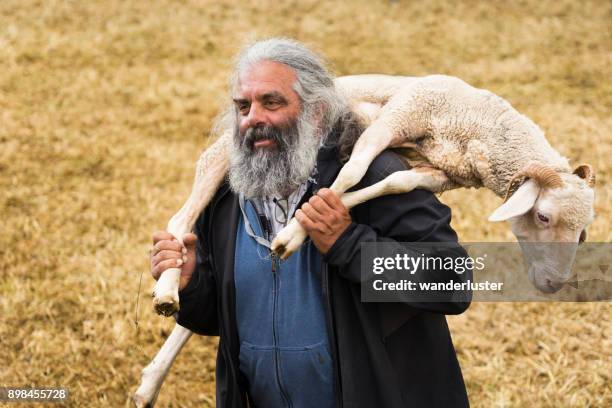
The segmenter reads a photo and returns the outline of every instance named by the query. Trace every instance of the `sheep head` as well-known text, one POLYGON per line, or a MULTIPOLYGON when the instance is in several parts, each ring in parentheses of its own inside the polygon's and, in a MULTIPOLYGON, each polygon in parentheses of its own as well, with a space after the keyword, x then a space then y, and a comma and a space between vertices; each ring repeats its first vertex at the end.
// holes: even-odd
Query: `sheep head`
POLYGON ((586 239, 586 228, 593 220, 595 173, 590 165, 581 165, 572 173, 559 172, 549 166, 540 164, 531 164, 514 176, 510 182, 504 203, 490 216, 489 221, 501 221, 508 220, 511 224, 512 230, 520 244, 529 269, 529 279, 540 290, 547 293, 557 292, 569 280, 577 246, 586 239))

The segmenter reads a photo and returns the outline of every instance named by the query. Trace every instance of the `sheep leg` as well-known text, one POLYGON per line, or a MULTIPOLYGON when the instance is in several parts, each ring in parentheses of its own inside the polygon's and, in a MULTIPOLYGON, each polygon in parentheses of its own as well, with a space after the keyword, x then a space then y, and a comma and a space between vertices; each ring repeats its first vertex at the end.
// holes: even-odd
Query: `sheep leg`
MULTIPOLYGON (((340 198, 344 205, 349 209, 357 205, 374 198, 385 195, 403 193, 410 191, 417 188, 423 188, 433 192, 440 192, 452 189, 458 186, 450 180, 443 171, 434 168, 426 167, 418 167, 410 170, 395 172, 379 182, 355 192, 344 193, 340 198)), ((305 239, 307 235, 297 220, 294 217, 285 228, 279 232, 275 240, 281 239, 285 237, 283 234, 287 234, 288 239, 284 251, 278 254, 282 259, 286 259, 294 251, 288 252, 293 248, 297 249, 305 239)))
POLYGON ((176 324, 172 332, 150 364, 145 367, 142 371, 141 382, 133 398, 136 407, 141 408, 151 408, 154 406, 162 384, 169 371, 171 366, 185 344, 194 333, 189 330, 177 324, 176 324))
MULTIPOLYGON (((348 189, 362 178, 369 166, 376 156, 386 148, 393 139, 393 135, 387 131, 384 123, 377 120, 360 136, 354 147, 349 161, 344 165, 337 178, 330 188, 333 191, 340 196, 348 189)), ((286 227, 279 232, 271 244, 271 248, 281 259, 285 259, 295 252, 304 241, 307 236, 306 232, 295 218, 292 218, 286 227)))
MULTIPOLYGON (((356 143, 350 158, 344 166, 330 189, 335 192, 340 196, 349 188, 360 180, 375 157, 387 147, 390 140, 389 133, 384 131, 373 123, 360 137, 356 143)), ((292 218, 286 227, 279 232, 271 244, 271 249, 275 253, 282 259, 286 259, 297 250, 307 237, 307 233, 295 218, 292 218)))
MULTIPOLYGON (((380 110, 377 117, 358 139, 354 147, 348 162, 344 165, 330 189, 341 197, 350 188, 355 185, 362 179, 373 160, 386 148, 397 147, 416 140, 426 135, 428 112, 431 106, 419 100, 421 92, 419 83, 410 82, 393 95, 380 110)), ((292 219, 286 227, 282 229, 272 242, 271 248, 281 259, 285 259, 298 249, 308 235, 296 219, 292 219)))
POLYGON ((457 187, 447 176, 442 170, 428 167, 418 167, 410 170, 400 171, 391 174, 384 179, 372 185, 357 191, 346 193, 341 196, 341 200, 345 206, 349 209, 364 202, 384 195, 404 193, 411 191, 417 188, 422 188, 437 193, 457 187))
MULTIPOLYGON (((196 167, 196 175, 190 196, 178 213, 172 217, 168 224, 167 231, 174 235, 181 244, 183 235, 191 231, 198 216, 210 201, 221 184, 228 170, 229 164, 229 147, 231 143, 231 132, 225 132, 216 142, 202 153, 196 167)), ((179 310, 179 300, 178 295, 180 272, 180 268, 170 268, 163 273, 158 280, 153 292, 155 310, 161 315, 170 316, 179 310)))

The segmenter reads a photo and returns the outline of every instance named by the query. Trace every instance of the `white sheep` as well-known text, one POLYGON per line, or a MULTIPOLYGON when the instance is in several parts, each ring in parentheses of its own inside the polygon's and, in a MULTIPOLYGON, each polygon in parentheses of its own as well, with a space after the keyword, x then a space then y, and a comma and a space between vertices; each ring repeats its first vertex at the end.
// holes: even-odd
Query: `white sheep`
MULTIPOLYGON (((581 165, 572 172, 567 160, 556 152, 546 140, 543 133, 532 121, 515 110, 508 102, 488 91, 475 88, 454 77, 438 75, 417 78, 379 75, 358 75, 337 78, 335 84, 366 129, 356 142, 349 160, 343 167, 331 188, 348 208, 381 195, 405 192, 420 187, 437 193, 460 187, 486 187, 504 199, 504 203, 490 216, 489 221, 509 220, 519 242, 558 242, 577 243, 585 238, 585 228, 593 219, 594 188, 595 176, 590 165, 581 165), (359 191, 344 193, 360 180, 375 157, 387 148, 404 148, 412 169, 394 173, 380 182, 359 191)), ((227 173, 231 131, 226 130, 212 146, 203 153, 198 163, 192 195, 170 222, 167 230, 179 239, 192 228, 197 217, 212 197, 227 173)), ((164 378, 180 349, 193 333, 178 325, 151 364, 144 369, 142 382, 134 398, 139 406, 152 406, 164 378)), ((529 278, 536 287, 545 292, 555 292, 568 280, 575 251, 548 252, 539 262, 530 262, 529 278)), ((161 314, 170 315, 178 310, 179 268, 163 272, 155 288, 155 308, 161 314)), ((272 249, 284 259, 297 250, 307 235, 294 218, 272 242, 272 249)), ((538 255, 523 249, 528 261, 538 255)))
MULTIPOLYGON (((354 145, 350 159, 343 167, 331 188, 349 208, 367 200, 386 194, 405 192, 418 188, 441 192, 460 187, 487 187, 506 201, 490 216, 489 221, 509 220, 513 231, 520 242, 552 242, 577 243, 586 237, 585 227, 593 220, 594 189, 595 175, 590 165, 579 166, 572 172, 567 160, 552 148, 537 125, 514 109, 507 101, 489 91, 477 89, 454 77, 436 75, 419 78, 373 75, 340 77, 335 84, 346 96, 352 107, 370 124, 354 145), (371 163, 385 148, 409 148, 407 158, 414 169, 394 173, 383 181, 359 191, 343 194, 362 178, 371 163)), ((532 246, 524 246, 524 253, 530 266, 529 278, 538 289, 548 293, 558 291, 570 277, 574 251, 568 251, 568 246, 558 246, 536 261, 532 246)), ((307 235, 294 218, 285 229, 279 232, 271 248, 284 259, 294 252, 307 235)))

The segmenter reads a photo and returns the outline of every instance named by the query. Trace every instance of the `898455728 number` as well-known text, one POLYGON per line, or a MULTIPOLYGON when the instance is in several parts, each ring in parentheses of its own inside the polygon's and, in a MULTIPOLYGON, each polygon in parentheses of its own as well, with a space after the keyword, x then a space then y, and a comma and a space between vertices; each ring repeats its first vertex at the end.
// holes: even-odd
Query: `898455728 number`
POLYGON ((27 401, 38 402, 64 402, 68 400, 69 394, 69 389, 62 387, 4 387, 0 387, 0 401, 5 402, 23 402, 27 401))

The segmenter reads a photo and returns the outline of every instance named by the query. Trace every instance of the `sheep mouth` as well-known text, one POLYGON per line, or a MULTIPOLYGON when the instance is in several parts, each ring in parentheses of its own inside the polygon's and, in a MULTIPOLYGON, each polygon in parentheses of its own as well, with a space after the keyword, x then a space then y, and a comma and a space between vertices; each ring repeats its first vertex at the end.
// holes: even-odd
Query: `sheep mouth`
POLYGON ((552 294, 558 292, 564 285, 564 283, 558 282, 554 282, 546 278, 545 285, 539 289, 546 293, 552 294))
POLYGON ((529 269, 528 275, 530 280, 535 287, 540 291, 547 294, 552 294, 557 292, 564 286, 565 282, 550 279, 550 276, 554 276, 554 270, 547 268, 537 268, 533 267, 529 269))

